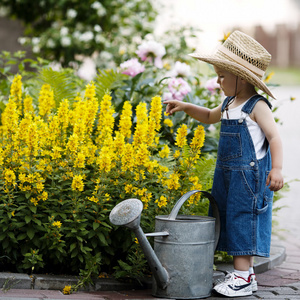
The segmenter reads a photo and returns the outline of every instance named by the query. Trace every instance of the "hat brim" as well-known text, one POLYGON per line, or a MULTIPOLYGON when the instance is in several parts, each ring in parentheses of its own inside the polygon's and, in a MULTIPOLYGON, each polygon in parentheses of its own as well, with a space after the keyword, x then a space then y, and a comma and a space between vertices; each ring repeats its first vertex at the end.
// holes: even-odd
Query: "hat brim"
POLYGON ((216 58, 216 57, 208 55, 203 55, 199 53, 191 53, 190 56, 197 59, 208 63, 216 66, 244 79, 256 87, 261 90, 274 99, 276 99, 264 82, 257 76, 252 72, 246 68, 239 64, 228 60, 216 58))

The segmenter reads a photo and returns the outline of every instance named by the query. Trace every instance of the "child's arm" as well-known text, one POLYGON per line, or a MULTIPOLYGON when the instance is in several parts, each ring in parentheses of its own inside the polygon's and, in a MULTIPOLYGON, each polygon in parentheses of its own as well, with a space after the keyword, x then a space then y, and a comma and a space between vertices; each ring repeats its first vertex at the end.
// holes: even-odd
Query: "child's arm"
POLYGON ((271 191, 277 191, 281 189, 284 184, 284 180, 282 174, 282 169, 283 155, 282 144, 280 136, 275 122, 271 111, 267 105, 264 101, 259 101, 255 106, 253 111, 253 115, 254 121, 256 121, 263 131, 264 132, 269 143, 271 153, 272 163, 272 168, 267 179, 266 185, 270 185, 269 187, 271 191))
POLYGON ((221 111, 222 105, 220 105, 214 109, 210 109, 203 107, 198 106, 190 103, 174 100, 167 100, 162 103, 167 104, 166 111, 168 114, 172 114, 178 111, 183 111, 193 118, 203 123, 208 124, 213 124, 219 122, 221 117, 221 111))

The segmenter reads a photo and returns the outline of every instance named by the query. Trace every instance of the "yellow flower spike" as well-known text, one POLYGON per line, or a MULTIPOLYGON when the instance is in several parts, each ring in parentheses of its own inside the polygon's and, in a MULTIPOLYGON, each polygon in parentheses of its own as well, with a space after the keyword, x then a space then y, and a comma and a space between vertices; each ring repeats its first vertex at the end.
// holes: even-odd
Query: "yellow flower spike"
POLYGON ((148 125, 147 108, 146 103, 142 102, 140 102, 137 107, 136 110, 136 119, 137 117, 135 130, 133 138, 133 145, 134 147, 138 146, 142 144, 147 140, 148 130, 148 125))
POLYGON ((187 133, 187 125, 183 124, 182 124, 177 131, 177 133, 175 145, 176 145, 181 148, 187 144, 187 137, 186 139, 187 133))
POLYGON ((132 106, 129 101, 125 101, 127 102, 124 102, 123 109, 120 117, 119 126, 119 130, 122 135, 127 138, 130 138, 132 134, 131 130, 132 124, 132 106))
POLYGON ((157 96, 156 96, 152 98, 151 102, 151 106, 149 115, 148 128, 148 142, 147 142, 149 146, 152 146, 155 141, 156 143, 155 137, 156 133, 160 131, 161 126, 160 122, 162 117, 162 104, 161 97, 157 96))
POLYGON ((16 102, 18 110, 21 111, 22 99, 22 76, 20 75, 16 75, 13 80, 10 90, 10 96, 9 98, 16 102))
POLYGON ((32 105, 33 101, 33 100, 31 96, 27 95, 26 95, 24 99, 24 114, 29 113, 29 114, 33 114, 34 112, 33 103, 32 105))
POLYGON ((83 177, 82 175, 75 175, 73 178, 72 184, 71 186, 74 191, 83 191, 84 188, 83 177))
POLYGON ((54 93, 49 84, 44 84, 41 89, 40 94, 38 99, 39 105, 39 115, 43 117, 47 116, 55 106, 54 95, 54 93))
POLYGON ((194 133, 194 136, 191 142, 190 147, 194 150, 199 150, 203 147, 205 138, 205 131, 203 126, 199 124, 194 133))
POLYGON ((98 124, 97 131, 98 135, 96 139, 97 144, 101 145, 105 142, 107 138, 112 138, 112 134, 115 120, 113 115, 115 112, 114 108, 112 107, 111 100, 111 96, 106 94, 107 95, 104 95, 102 100, 100 104, 99 123, 98 124))

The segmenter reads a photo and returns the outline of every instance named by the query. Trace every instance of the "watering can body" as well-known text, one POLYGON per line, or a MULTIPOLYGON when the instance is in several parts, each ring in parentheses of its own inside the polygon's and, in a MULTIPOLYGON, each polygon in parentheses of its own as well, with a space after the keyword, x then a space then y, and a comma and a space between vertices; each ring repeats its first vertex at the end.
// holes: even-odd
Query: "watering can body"
POLYGON ((213 264, 215 247, 218 241, 220 225, 218 208, 214 199, 209 193, 204 191, 195 190, 187 193, 180 198, 168 216, 156 216, 155 221, 155 232, 145 235, 142 230, 139 224, 142 205, 140 201, 136 199, 129 199, 122 202, 113 209, 110 215, 111 222, 116 225, 125 225, 134 231, 151 269, 154 277, 152 288, 152 294, 157 297, 179 299, 196 299, 209 297, 212 289, 213 281, 213 264), (214 217, 182 215, 178 215, 178 212, 185 201, 192 195, 200 191, 203 195, 209 199, 212 209, 214 217), (154 251, 146 237, 154 237, 154 251), (139 212, 135 213, 132 212, 132 207, 136 207, 139 212), (124 215, 126 220, 123 221, 124 215))
POLYGON ((156 216, 155 232, 168 232, 169 236, 159 236, 154 238, 154 251, 160 261, 169 274, 169 284, 164 288, 157 284, 157 280, 153 280, 152 290, 152 294, 158 297, 182 299, 196 299, 209 297, 211 292, 213 281, 213 268, 215 235, 215 219, 210 217, 192 216, 186 216, 180 215, 174 220, 169 220, 167 216, 156 216))

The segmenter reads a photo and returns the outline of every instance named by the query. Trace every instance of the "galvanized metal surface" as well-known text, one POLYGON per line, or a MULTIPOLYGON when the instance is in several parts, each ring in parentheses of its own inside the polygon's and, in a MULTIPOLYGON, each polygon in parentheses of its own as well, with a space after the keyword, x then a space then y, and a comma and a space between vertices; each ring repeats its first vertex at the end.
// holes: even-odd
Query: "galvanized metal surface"
POLYGON ((219 234, 219 216, 216 204, 212 196, 208 193, 204 191, 195 190, 189 192, 180 198, 169 216, 156 216, 155 233, 146 235, 155 237, 153 250, 146 236, 140 226, 140 215, 136 215, 140 209, 140 204, 137 199, 132 199, 126 200, 117 205, 111 212, 110 219, 113 224, 126 226, 134 231, 141 247, 147 259, 155 280, 153 282, 153 295, 164 298, 187 299, 194 299, 205 298, 209 296, 212 288, 213 278, 213 262, 215 246, 217 242, 219 234), (210 200, 215 218, 211 217, 177 215, 184 202, 193 194, 198 192, 201 192, 210 200))

